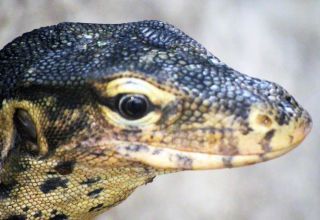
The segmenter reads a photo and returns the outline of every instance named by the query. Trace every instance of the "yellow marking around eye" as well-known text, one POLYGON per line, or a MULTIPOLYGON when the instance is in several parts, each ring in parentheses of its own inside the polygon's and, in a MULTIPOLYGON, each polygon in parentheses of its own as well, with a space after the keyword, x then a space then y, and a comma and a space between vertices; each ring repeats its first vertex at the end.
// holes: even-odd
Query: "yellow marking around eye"
MULTIPOLYGON (((141 79, 134 78, 130 77, 116 79, 104 84, 96 84, 96 87, 104 97, 113 97, 118 95, 127 93, 134 94, 138 94, 145 95, 150 101, 154 105, 159 106, 161 109, 176 99, 176 96, 173 94, 158 88, 154 85, 141 79)), ((161 111, 157 110, 151 112, 144 117, 140 119, 134 120, 128 120, 124 118, 116 112, 113 111, 107 107, 101 105, 101 109, 109 123, 117 127, 123 128, 127 128, 129 126, 135 126, 146 129, 148 128, 152 128, 161 117, 161 111)))
POLYGON ((105 97, 112 97, 118 95, 118 94, 127 93, 140 94, 144 95, 149 98, 149 99, 154 105, 163 106, 164 106, 172 101, 176 99, 175 95, 173 94, 156 87, 156 86, 152 84, 141 79, 127 77, 125 78, 119 78, 107 83, 100 85, 97 86, 105 97))

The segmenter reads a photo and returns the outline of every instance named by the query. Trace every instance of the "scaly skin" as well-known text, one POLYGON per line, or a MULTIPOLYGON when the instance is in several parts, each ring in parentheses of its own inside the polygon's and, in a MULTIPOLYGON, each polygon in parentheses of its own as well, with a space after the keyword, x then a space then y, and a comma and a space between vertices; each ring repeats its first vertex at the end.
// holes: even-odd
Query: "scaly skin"
POLYGON ((277 157, 292 149, 302 141, 311 128, 311 116, 281 87, 274 83, 250 77, 232 69, 220 61, 199 44, 181 31, 168 24, 156 20, 114 25, 66 23, 38 29, 19 37, 0 51, 0 148, 1 152, 0 181, 0 219, 90 219, 118 204, 133 192, 135 188, 151 181, 156 175, 183 170, 211 169, 249 165, 277 157), (138 100, 144 104, 129 104, 138 100), (128 108, 133 116, 128 117, 128 108))

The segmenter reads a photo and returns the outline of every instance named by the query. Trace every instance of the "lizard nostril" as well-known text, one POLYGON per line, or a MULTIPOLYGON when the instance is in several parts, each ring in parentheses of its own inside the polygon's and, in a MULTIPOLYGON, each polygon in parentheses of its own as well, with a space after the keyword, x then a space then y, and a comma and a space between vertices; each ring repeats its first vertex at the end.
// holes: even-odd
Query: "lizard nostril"
POLYGON ((287 95, 285 97, 286 102, 293 106, 293 107, 297 107, 298 105, 297 101, 291 96, 287 95))
POLYGON ((285 99, 287 102, 291 103, 292 102, 292 98, 290 96, 286 96, 285 99))
POLYGON ((272 120, 269 116, 265 115, 260 115, 262 114, 258 115, 256 119, 257 123, 266 127, 270 127, 272 124, 272 120))

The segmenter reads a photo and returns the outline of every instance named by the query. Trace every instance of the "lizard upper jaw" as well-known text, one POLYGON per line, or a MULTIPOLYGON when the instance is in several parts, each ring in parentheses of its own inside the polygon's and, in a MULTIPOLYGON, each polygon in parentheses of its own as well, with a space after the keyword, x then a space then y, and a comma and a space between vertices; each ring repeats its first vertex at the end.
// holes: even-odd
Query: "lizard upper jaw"
POLYGON ((312 125, 311 120, 305 119, 297 127, 292 134, 292 143, 286 146, 275 147, 271 149, 271 151, 263 153, 254 153, 230 155, 211 154, 205 153, 183 151, 169 148, 160 148, 148 145, 135 144, 131 145, 124 143, 117 146, 116 151, 121 155, 128 158, 130 160, 138 161, 151 166, 155 168, 164 169, 201 170, 227 168, 245 166, 265 161, 276 158, 290 151, 300 144, 311 130, 312 125))

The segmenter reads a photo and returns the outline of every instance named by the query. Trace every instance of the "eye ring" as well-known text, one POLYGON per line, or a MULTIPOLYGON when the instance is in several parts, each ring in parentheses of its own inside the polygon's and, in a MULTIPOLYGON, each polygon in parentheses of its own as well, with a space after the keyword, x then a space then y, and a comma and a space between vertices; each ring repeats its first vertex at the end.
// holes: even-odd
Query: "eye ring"
POLYGON ((150 111, 150 107, 151 105, 149 100, 146 96, 138 94, 124 94, 126 95, 121 95, 118 100, 117 108, 121 116, 129 120, 135 120, 139 119, 143 117, 150 111))

